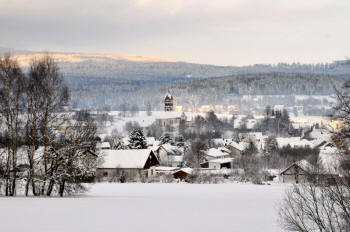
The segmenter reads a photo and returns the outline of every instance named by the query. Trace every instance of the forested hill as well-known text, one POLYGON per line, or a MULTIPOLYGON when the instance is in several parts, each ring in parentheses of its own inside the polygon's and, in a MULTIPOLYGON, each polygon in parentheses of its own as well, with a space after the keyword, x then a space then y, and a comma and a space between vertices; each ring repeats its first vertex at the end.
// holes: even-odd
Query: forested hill
POLYGON ((182 94, 202 94, 207 95, 220 93, 224 95, 306 95, 326 95, 334 93, 334 87, 340 87, 345 80, 330 75, 307 73, 291 73, 273 72, 271 73, 259 73, 241 74, 222 77, 202 79, 173 86, 170 88, 172 92, 182 94))
MULTIPOLYGON (((76 107, 95 109, 109 106, 113 109, 117 109, 123 103, 136 104, 142 109, 149 100, 155 109, 160 109, 164 95, 169 88, 176 97, 178 104, 190 104, 189 101, 198 102, 195 104, 218 104, 223 100, 230 103, 235 102, 231 99, 247 94, 256 95, 276 95, 280 94, 289 95, 297 94, 308 95, 319 95, 333 93, 333 85, 340 86, 344 79, 350 76, 350 68, 346 61, 338 61, 326 64, 289 64, 281 63, 277 65, 221 66, 180 62, 159 58, 122 56, 107 54, 61 53, 48 53, 55 58, 68 86, 72 92, 72 102, 76 107), (200 100, 189 100, 189 96, 193 99, 199 98, 200 100)), ((36 52, 15 50, 11 51, 24 69, 28 71, 28 65, 33 57, 40 55, 36 52)), ((7 50, 0 48, 0 54, 7 50)))
POLYGON ((154 109, 161 109, 163 98, 168 90, 175 96, 176 104, 187 106, 191 105, 218 104, 222 105, 239 104, 243 95, 275 95, 277 99, 275 104, 284 104, 283 100, 276 95, 329 95, 334 93, 334 86, 339 88, 342 84, 344 79, 328 75, 304 73, 280 73, 275 72, 271 73, 242 74, 230 76, 202 79, 174 84, 170 86, 158 81, 124 81, 112 80, 108 78, 82 78, 80 88, 77 84, 72 90, 72 97, 77 106, 82 106, 85 108, 98 108, 106 105, 116 110, 122 104, 135 104, 142 108, 150 101, 154 109))
MULTIPOLYGON (((334 87, 339 88, 343 85, 344 79, 328 75, 305 73, 286 73, 274 72, 270 73, 242 74, 223 77, 203 79, 176 85, 169 88, 172 94, 177 97, 177 103, 185 105, 188 103, 188 99, 194 99, 202 105, 207 104, 217 104, 221 105, 240 104, 243 95, 261 95, 269 96, 268 99, 276 104, 288 104, 279 96, 309 95, 329 95, 334 94, 334 87)), ((291 100, 289 96, 288 101, 291 100)))

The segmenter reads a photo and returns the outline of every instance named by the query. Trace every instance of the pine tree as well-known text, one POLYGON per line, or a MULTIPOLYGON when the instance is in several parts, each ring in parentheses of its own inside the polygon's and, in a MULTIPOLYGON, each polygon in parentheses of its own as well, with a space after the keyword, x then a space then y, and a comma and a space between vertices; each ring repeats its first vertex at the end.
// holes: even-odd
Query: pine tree
POLYGON ((147 144, 146 139, 144 135, 142 130, 140 129, 134 129, 131 133, 129 137, 129 147, 132 149, 145 149, 147 148, 147 144))
POLYGON ((169 144, 173 145, 174 143, 174 142, 170 135, 168 134, 167 134, 163 135, 163 136, 159 138, 160 142, 160 145, 168 143, 169 144))
POLYGON ((278 144, 275 136, 269 136, 266 144, 266 149, 265 149, 267 154, 272 154, 272 153, 277 151, 278 149, 278 144))

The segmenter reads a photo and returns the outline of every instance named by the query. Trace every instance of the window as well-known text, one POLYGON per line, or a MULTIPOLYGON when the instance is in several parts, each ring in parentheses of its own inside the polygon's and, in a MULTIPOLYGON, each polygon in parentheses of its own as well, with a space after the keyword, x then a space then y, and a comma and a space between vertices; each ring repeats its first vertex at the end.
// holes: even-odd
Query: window
POLYGON ((108 172, 104 172, 103 175, 104 177, 108 177, 108 172))

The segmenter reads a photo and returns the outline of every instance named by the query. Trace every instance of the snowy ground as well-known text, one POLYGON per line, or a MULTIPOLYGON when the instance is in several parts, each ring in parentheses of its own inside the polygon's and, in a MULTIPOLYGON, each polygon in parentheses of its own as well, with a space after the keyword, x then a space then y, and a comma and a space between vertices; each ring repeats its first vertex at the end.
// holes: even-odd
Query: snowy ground
POLYGON ((175 232, 197 231, 268 232, 281 231, 276 223, 278 202, 282 197, 285 189, 285 185, 262 186, 249 184, 216 184, 209 185, 175 184, 95 184, 88 193, 83 196, 67 198, 25 198, 21 197, 9 198, 0 198, 0 225, 1 231, 13 232, 26 231, 44 232, 42 231, 57 232, 124 231, 158 231, 175 232))

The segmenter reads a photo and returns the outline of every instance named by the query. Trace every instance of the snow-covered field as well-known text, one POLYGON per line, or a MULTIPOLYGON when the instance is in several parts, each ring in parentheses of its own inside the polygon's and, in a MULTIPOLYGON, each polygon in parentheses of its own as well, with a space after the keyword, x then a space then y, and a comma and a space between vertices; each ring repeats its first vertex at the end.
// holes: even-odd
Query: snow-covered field
POLYGON ((181 232, 192 231, 268 232, 281 231, 277 223, 277 208, 286 186, 280 185, 263 186, 248 184, 214 184, 210 185, 184 184, 104 184, 100 183, 93 186, 90 191, 82 196, 62 198, 26 198, 22 197, 8 198, 0 198, 0 225, 1 231, 12 232, 27 231, 44 232, 62 232, 121 231, 125 232, 138 231, 146 232, 151 231, 181 232))

